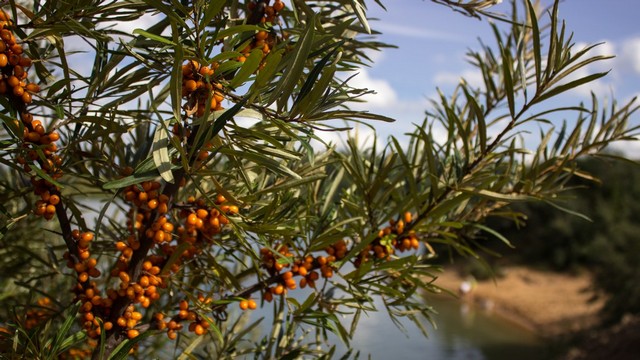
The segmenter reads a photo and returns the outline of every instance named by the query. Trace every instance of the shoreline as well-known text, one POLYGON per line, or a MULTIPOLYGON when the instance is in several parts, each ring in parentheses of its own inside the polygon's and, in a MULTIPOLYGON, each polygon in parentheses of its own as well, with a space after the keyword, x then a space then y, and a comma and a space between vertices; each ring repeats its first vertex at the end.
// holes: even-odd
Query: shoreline
POLYGON ((455 297, 443 291, 439 296, 454 301, 468 302, 477 307, 531 331, 542 339, 553 339, 588 329, 598 322, 598 313, 604 302, 602 298, 593 301, 592 281, 591 276, 585 273, 573 275, 538 270, 522 266, 509 266, 504 268, 503 275, 484 281, 473 281, 470 277, 464 276, 454 267, 446 267, 443 273, 439 274, 434 284, 459 296, 455 297), (460 296, 461 286, 466 280, 468 292, 460 296))

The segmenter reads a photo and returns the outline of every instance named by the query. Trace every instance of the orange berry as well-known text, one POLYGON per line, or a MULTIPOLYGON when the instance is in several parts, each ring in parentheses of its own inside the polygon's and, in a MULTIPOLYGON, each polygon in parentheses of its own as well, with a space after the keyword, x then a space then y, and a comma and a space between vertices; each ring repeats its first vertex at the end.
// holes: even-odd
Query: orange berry
POLYGON ((187 217, 187 223, 190 225, 195 225, 197 222, 198 218, 196 214, 192 213, 187 217))
POLYGON ((409 212, 405 212, 404 217, 404 222, 406 223, 410 223, 412 220, 412 214, 409 212))
POLYGON ((242 311, 247 310, 249 307, 249 301, 245 300, 243 300, 239 302, 239 306, 242 311))
POLYGON ((54 194, 50 196, 49 201, 50 204, 55 205, 59 204, 60 200, 60 198, 59 196, 54 194))
POLYGON ((125 318, 123 317, 119 317, 117 320, 117 322, 118 326, 123 327, 125 327, 127 322, 125 318))
MULTIPOLYGON (((26 104, 30 104, 32 101, 32 97, 30 93, 28 92, 24 92, 24 88, 21 96, 22 101, 26 104)), ((14 88, 17 89, 19 88, 14 88)), ((22 89, 21 87, 20 89, 22 89)))
POLYGON ((79 274, 78 279, 79 282, 83 283, 89 280, 89 274, 87 272, 83 272, 79 274))
MULTIPOLYGON (((30 83, 25 86, 25 88, 26 90, 32 93, 35 93, 40 91, 40 87, 36 84, 34 83, 30 83)), ((1 57, 0 55, 0 59, 1 61, 1 57)))
POLYGON ((119 277, 123 283, 128 283, 130 282, 130 278, 128 273, 123 271, 122 270, 119 274, 119 277))
POLYGON ((300 267, 298 270, 298 274, 302 276, 306 276, 308 271, 307 271, 306 267, 300 267))
POLYGON ((138 330, 134 329, 131 329, 127 331, 127 335, 129 339, 132 339, 140 335, 138 330))
POLYGON ((8 63, 8 57, 3 53, 1 54, 0 55, 0 67, 5 67, 8 63))
POLYGON ((19 63, 21 66, 26 67, 30 67, 32 63, 32 60, 28 57, 21 57, 19 63))
POLYGON ((194 333, 197 335, 203 335, 206 331, 202 325, 198 324, 196 326, 195 324, 194 333))
POLYGON ((268 33, 265 31, 259 31, 257 34, 256 32, 255 39, 259 41, 261 40, 265 40, 268 36, 268 33))
POLYGON ((15 54, 19 55, 23 53, 23 49, 21 45, 17 44, 15 44, 11 46, 11 51, 15 54))
POLYGON ((94 238, 94 237, 93 233, 87 232, 85 232, 81 234, 82 241, 83 240, 89 242, 93 240, 94 238))
POLYGON ((49 214, 55 214, 56 210, 55 206, 50 204, 46 206, 46 213, 49 214))
POLYGON ((276 295, 280 295, 284 293, 284 287, 282 285, 278 285, 274 288, 273 289, 273 293, 276 295))
POLYGON ((196 214, 198 218, 203 219, 207 217, 208 215, 208 211, 204 209, 198 209, 196 214))
POLYGON ((188 92, 192 92, 196 90, 197 89, 197 85, 196 81, 190 79, 184 82, 185 90, 188 92))
POLYGON ((148 201, 147 206, 152 210, 156 209, 158 206, 158 200, 154 199, 152 199, 148 201))
POLYGON ((19 86, 20 80, 15 76, 11 75, 8 79, 7 81, 8 85, 12 87, 12 88, 15 87, 19 86))
POLYGON ((251 300, 248 300, 248 308, 252 310, 255 310, 257 308, 257 304, 253 299, 249 299, 251 300))
POLYGON ((19 97, 23 97, 22 96, 25 92, 23 87, 21 86, 17 86, 13 88, 13 94, 19 97))

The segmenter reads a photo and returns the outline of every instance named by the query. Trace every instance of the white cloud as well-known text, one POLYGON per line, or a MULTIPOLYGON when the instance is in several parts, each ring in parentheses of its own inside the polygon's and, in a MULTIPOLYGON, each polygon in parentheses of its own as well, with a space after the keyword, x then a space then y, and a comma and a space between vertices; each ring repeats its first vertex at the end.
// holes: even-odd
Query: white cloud
POLYGON ((464 38, 445 31, 432 30, 419 27, 415 27, 397 24, 381 22, 378 22, 373 25, 374 29, 386 34, 391 34, 422 39, 441 40, 463 42, 464 38))
POLYGON ((135 20, 129 21, 106 22, 104 27, 112 30, 116 30, 121 31, 128 34, 133 34, 133 30, 140 28, 144 30, 159 22, 159 21, 165 16, 159 13, 154 14, 146 13, 135 20))
POLYGON ((622 72, 632 72, 636 74, 640 75, 640 37, 628 39, 622 42, 620 52, 617 61, 618 69, 622 72))
POLYGON ((476 69, 467 69, 460 72, 450 72, 446 71, 440 72, 435 74, 434 79, 434 84, 440 87, 445 86, 454 86, 458 85, 463 78, 467 83, 467 84, 473 88, 477 88, 483 86, 483 80, 482 75, 480 71, 476 69))
POLYGON ((349 81, 349 85, 356 88, 366 89, 376 91, 373 93, 364 95, 361 99, 366 101, 366 108, 374 107, 378 108, 387 107, 396 102, 398 98, 396 92, 387 80, 374 78, 369 74, 368 69, 359 69, 359 73, 349 81))

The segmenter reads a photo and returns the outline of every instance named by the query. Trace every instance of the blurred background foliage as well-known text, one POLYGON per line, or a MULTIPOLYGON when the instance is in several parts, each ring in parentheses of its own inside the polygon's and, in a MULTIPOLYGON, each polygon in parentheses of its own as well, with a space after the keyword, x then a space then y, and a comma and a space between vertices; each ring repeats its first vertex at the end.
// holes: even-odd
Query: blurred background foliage
MULTIPOLYGON (((640 167, 634 162, 587 158, 579 161, 580 168, 592 174, 598 181, 576 177, 569 181, 567 190, 562 196, 562 206, 582 215, 560 211, 542 203, 523 203, 515 205, 514 209, 527 217, 518 227, 514 222, 494 219, 490 219, 488 225, 511 240, 515 248, 511 251, 502 251, 507 261, 543 267, 558 271, 581 271, 585 269, 595 274, 596 288, 604 291, 606 304, 603 310, 607 322, 619 321, 625 314, 640 314, 640 292, 636 285, 640 275, 640 264, 637 260, 637 255, 640 250, 640 205, 638 201, 640 194, 640 167)), ((499 244, 494 244, 491 248, 498 250, 499 244)))

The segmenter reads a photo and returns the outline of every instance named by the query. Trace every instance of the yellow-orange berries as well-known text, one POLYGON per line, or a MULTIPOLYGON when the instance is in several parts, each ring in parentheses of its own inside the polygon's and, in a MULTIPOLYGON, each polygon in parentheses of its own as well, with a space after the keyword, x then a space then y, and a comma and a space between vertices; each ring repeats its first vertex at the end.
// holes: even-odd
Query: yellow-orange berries
POLYGON ((255 310, 257 308, 257 304, 253 299, 249 299, 248 302, 248 308, 251 310, 255 310))

